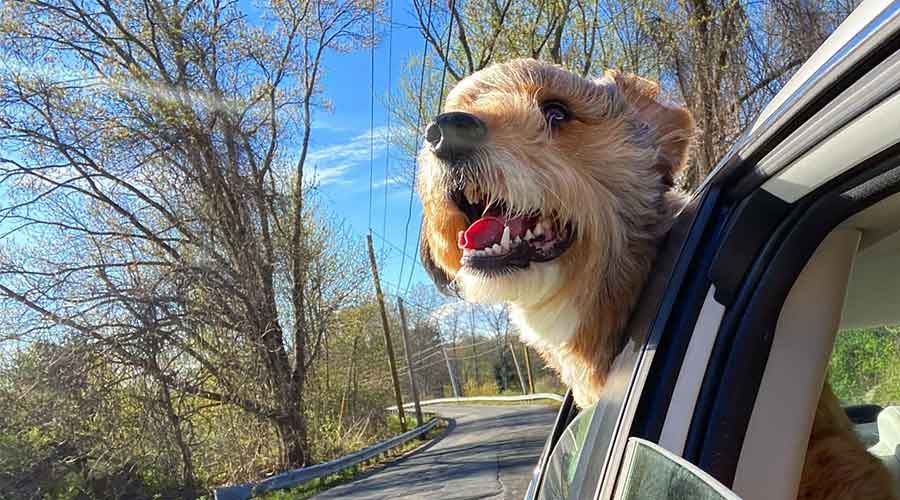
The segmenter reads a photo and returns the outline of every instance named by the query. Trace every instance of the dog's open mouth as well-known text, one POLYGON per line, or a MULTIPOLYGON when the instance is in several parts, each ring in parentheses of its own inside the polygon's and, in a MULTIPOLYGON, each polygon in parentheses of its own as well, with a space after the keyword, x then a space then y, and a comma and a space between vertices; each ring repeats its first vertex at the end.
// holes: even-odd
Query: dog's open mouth
POLYGON ((454 192, 451 196, 453 200, 468 218, 469 224, 467 229, 458 233, 458 245, 463 251, 461 265, 484 272, 501 272, 519 268, 526 268, 533 262, 544 262, 552 260, 562 255, 571 243, 573 231, 571 223, 560 223, 553 214, 544 214, 539 211, 532 211, 524 214, 511 212, 503 201, 494 200, 489 206, 477 189, 469 185, 466 189, 454 192))

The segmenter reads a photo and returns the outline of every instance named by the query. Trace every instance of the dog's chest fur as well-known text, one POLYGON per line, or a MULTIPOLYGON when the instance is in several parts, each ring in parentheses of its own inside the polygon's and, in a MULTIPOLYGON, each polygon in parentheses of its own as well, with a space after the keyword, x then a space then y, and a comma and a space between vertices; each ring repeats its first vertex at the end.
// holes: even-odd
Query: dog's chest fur
POLYGON ((604 376, 600 376, 595 366, 585 362, 583 355, 572 350, 571 344, 582 327, 577 309, 571 303, 565 303, 558 306, 550 306, 528 309, 519 307, 513 304, 511 308, 511 318, 521 333, 522 338, 540 354, 547 364, 557 371, 562 382, 571 389, 578 405, 584 407, 594 404, 598 399, 604 376))

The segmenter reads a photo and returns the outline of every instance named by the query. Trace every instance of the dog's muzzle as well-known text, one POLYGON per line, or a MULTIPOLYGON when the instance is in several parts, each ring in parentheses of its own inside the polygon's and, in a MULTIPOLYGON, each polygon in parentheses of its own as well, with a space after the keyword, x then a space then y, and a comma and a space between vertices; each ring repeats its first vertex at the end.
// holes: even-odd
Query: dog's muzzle
POLYGON ((449 162, 452 168, 455 163, 465 160, 482 145, 487 134, 487 128, 484 122, 474 115, 463 112, 450 112, 439 114, 426 130, 426 138, 434 155, 442 160, 449 162))

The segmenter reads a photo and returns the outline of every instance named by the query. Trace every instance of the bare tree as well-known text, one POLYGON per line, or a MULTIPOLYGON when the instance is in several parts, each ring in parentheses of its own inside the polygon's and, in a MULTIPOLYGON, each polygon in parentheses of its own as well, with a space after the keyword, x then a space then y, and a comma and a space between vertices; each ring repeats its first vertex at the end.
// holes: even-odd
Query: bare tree
MULTIPOLYGON (((18 310, 21 334, 76 335, 88 340, 109 357, 149 378, 172 409, 167 418, 173 430, 182 425, 173 398, 187 396, 240 409, 272 424, 280 439, 282 466, 302 466, 309 461, 304 401, 306 374, 317 355, 330 316, 362 285, 362 269, 337 252, 327 224, 304 204, 305 170, 313 109, 320 103, 322 69, 327 52, 371 44, 366 26, 373 4, 350 1, 270 1, 260 21, 252 24, 235 3, 146 0, 75 2, 51 1, 7 1, 0 36, 4 63, 0 80, 0 188, 12 202, 0 210, 0 301, 4 310, 18 310)), ((189 446, 182 448, 185 480, 191 475, 189 446)))
MULTIPOLYGON (((429 52, 421 72, 422 56, 410 58, 408 70, 391 102, 398 122, 406 128, 406 134, 395 134, 401 148, 412 153, 424 124, 431 120, 452 84, 489 64, 517 57, 531 57, 560 64, 584 76, 600 74, 605 68, 616 68, 661 81, 668 98, 685 102, 696 118, 699 131, 697 150, 680 183, 689 189, 697 186, 743 130, 800 65, 856 6, 856 0, 773 0, 762 2, 723 0, 629 0, 621 3, 608 0, 460 0, 446 3, 415 0, 414 9, 420 32, 428 43, 429 52), (442 89, 443 71, 448 77, 442 89)), ((413 175, 400 173, 410 180, 413 175)))
POLYGON ((700 133, 693 161, 681 181, 687 187, 695 187, 707 175, 743 131, 794 72, 852 10, 854 2, 833 1, 813 2, 806 0, 776 0, 760 3, 725 0, 685 0, 674 2, 660 2, 648 13, 644 27, 659 50, 662 75, 676 83, 674 91, 687 105, 695 116, 700 133))

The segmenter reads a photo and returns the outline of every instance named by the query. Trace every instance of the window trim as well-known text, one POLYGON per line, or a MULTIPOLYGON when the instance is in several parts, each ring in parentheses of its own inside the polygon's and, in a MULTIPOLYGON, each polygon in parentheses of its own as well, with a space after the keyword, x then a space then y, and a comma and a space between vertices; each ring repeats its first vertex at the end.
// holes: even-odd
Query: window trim
POLYGON ((832 229, 853 214, 900 190, 900 145, 895 145, 837 177, 792 206, 792 210, 769 239, 746 276, 733 304, 726 311, 701 390, 685 449, 684 456, 712 474, 724 484, 732 485, 746 430, 771 346, 775 323, 788 292, 802 269, 819 244, 832 229))

